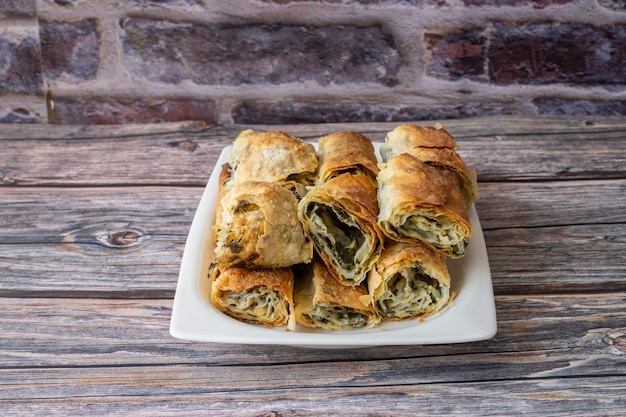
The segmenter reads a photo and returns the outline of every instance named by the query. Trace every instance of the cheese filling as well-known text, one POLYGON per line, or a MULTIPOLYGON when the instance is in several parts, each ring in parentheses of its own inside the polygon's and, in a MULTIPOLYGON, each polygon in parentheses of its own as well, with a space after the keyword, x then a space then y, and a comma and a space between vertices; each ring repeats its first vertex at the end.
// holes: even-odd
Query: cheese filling
POLYGON ((289 303, 279 292, 271 288, 260 286, 241 292, 228 291, 224 295, 224 302, 228 307, 230 311, 237 314, 237 316, 245 320, 257 321, 261 321, 270 323, 278 321, 282 322, 286 321, 289 315, 289 303))
POLYGON ((451 248, 454 254, 463 254, 467 243, 462 232, 458 226, 445 217, 440 217, 434 218, 421 215, 408 215, 404 220, 399 228, 399 232, 405 236, 418 239, 423 240, 439 248, 451 248))
POLYGON ((406 318, 415 316, 435 310, 440 303, 446 302, 448 295, 448 289, 440 286, 439 282, 426 274, 414 268, 404 268, 396 273, 387 283, 385 291, 376 301, 376 306, 378 310, 383 318, 406 318))
POLYGON ((320 204, 311 204, 308 208, 307 214, 311 234, 317 246, 326 253, 330 255, 331 261, 342 273, 347 280, 354 280, 363 275, 366 262, 371 251, 371 245, 353 219, 343 210, 320 204))

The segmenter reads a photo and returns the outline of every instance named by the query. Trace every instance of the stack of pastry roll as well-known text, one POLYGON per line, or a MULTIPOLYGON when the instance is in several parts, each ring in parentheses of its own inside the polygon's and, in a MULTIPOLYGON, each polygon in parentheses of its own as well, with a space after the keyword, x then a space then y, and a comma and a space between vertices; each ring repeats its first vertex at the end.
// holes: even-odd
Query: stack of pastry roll
POLYGON ((456 142, 445 130, 427 127, 402 125, 389 133, 380 150, 383 163, 378 163, 372 142, 362 134, 351 131, 338 132, 320 138, 318 151, 310 144, 282 132, 260 132, 245 130, 238 135, 220 176, 215 228, 215 266, 212 273, 211 300, 218 309, 239 320, 294 329, 296 324, 330 330, 367 329, 375 326, 382 320, 401 320, 424 317, 440 311, 453 297, 446 258, 462 258, 471 233, 468 210, 475 198, 475 174, 467 168, 455 150, 456 142))
POLYGON ((245 130, 238 135, 220 176, 214 231, 215 243, 215 259, 212 275, 211 299, 214 305, 225 314, 246 322, 265 324, 269 326, 281 326, 286 324, 292 330, 295 326, 293 292, 294 284, 293 265, 312 262, 313 250, 312 243, 305 235, 297 214, 299 199, 306 193, 305 185, 312 183, 319 161, 314 146, 282 132, 260 132, 245 130))
POLYGON ((372 302, 383 319, 396 320, 424 317, 438 312, 451 301, 450 276, 445 262, 446 257, 457 258, 463 257, 472 231, 467 211, 476 195, 474 184, 475 174, 467 169, 464 163, 455 150, 457 145, 448 132, 439 128, 405 125, 401 125, 389 133, 380 150, 383 162, 378 176, 379 225, 386 237, 385 248, 379 260, 369 274, 368 287, 372 302))
POLYGON ((345 131, 325 136, 320 139, 318 152, 320 165, 316 183, 299 203, 298 214, 307 235, 312 240, 317 255, 311 273, 296 281, 296 321, 305 326, 341 330, 368 328, 377 324, 381 320, 376 313, 364 283, 368 273, 382 253, 383 236, 377 221, 378 205, 376 188, 378 169, 374 148, 370 139, 356 132, 345 131))

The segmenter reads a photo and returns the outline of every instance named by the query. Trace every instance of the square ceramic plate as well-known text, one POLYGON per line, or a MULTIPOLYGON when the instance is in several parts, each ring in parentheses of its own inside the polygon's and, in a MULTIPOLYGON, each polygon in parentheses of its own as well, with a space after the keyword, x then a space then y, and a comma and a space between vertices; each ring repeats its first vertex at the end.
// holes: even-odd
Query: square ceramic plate
MULTIPOLYGON (((438 313, 423 320, 412 320, 397 322, 383 322, 374 329, 341 332, 309 328, 298 325, 295 331, 287 331, 284 327, 272 328, 240 322, 223 314, 213 306, 210 300, 210 283, 208 272, 214 248, 212 229, 214 222, 219 173, 231 148, 227 146, 221 153, 203 194, 192 223, 183 255, 173 306, 170 327, 170 334, 177 338, 194 341, 248 344, 273 344, 299 346, 335 348, 366 346, 456 343, 483 340, 493 337, 497 331, 496 313, 490 271, 482 229, 474 206, 469 213, 473 231, 466 254, 462 259, 448 261, 452 290, 458 294, 451 304, 438 313)), ((375 143, 377 154, 381 143, 375 143)))

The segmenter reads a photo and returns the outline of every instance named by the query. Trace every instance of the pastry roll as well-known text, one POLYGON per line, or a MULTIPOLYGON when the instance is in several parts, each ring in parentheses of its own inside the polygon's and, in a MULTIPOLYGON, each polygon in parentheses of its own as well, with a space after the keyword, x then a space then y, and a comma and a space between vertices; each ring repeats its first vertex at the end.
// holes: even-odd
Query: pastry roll
POLYGON ((294 193, 278 184, 262 182, 247 182, 239 184, 233 184, 223 194, 217 207, 215 226, 215 262, 222 267, 280 268, 311 261, 313 250, 312 243, 305 235, 297 214, 298 201, 294 193))
POLYGON ((471 234, 471 225, 468 217, 466 205, 460 190, 458 177, 450 171, 438 169, 428 165, 411 155, 405 153, 394 157, 382 164, 378 178, 379 182, 378 197, 380 208, 378 220, 384 234, 394 240, 409 242, 418 240, 451 257, 458 258, 463 257, 471 234))
POLYGON ((342 131, 325 136, 320 138, 318 150, 320 161, 318 177, 318 183, 323 183, 343 173, 349 173, 366 176, 376 188, 377 184, 376 178, 378 171, 377 160, 372 142, 366 137, 359 133, 351 131, 342 131))
POLYGON ((364 286, 345 286, 340 283, 323 262, 318 259, 314 259, 311 273, 297 279, 295 294, 295 315, 297 323, 307 327, 318 327, 329 330, 346 330, 372 328, 381 321, 371 303, 371 299, 364 286))
POLYGON ((299 203, 298 214, 306 233, 312 241, 320 256, 329 268, 333 268, 344 285, 357 285, 365 280, 366 274, 379 256, 382 249, 383 235, 377 223, 378 204, 376 190, 365 176, 346 173, 334 178, 323 184, 314 186, 299 203))
POLYGON ((392 157, 402 153, 406 153, 411 149, 416 147, 433 148, 443 148, 454 149, 458 147, 457 143, 451 135, 444 129, 439 129, 428 126, 423 126, 402 124, 397 127, 388 133, 384 143, 380 148, 380 152, 384 162, 392 157))
POLYGON ((385 142, 380 148, 381 156, 384 162, 402 153, 409 153, 429 165, 442 169, 447 169, 456 173, 461 181, 461 188, 468 205, 477 198, 476 183, 476 171, 468 169, 464 162, 455 150, 457 145, 454 139, 446 130, 426 126, 406 125, 399 126, 388 133, 385 142))
POLYGON ((289 330, 295 330, 294 303, 293 299, 294 279, 291 268, 267 269, 225 268, 214 267, 213 279, 211 290, 211 302, 222 312, 236 319, 246 322, 264 324, 268 326, 281 326, 286 324, 289 330))
POLYGON ((271 132, 259 132, 249 129, 239 133, 233 143, 233 150, 226 156, 233 171, 233 182, 238 183, 252 181, 280 182, 293 180, 306 185, 314 182, 315 175, 319 162, 317 154, 313 145, 279 131, 271 132))
POLYGON ((434 314, 443 308, 451 300, 450 289, 450 277, 443 255, 421 243, 408 243, 387 241, 383 252, 380 258, 368 275, 368 286, 373 305, 383 320, 399 320, 423 317, 434 314))

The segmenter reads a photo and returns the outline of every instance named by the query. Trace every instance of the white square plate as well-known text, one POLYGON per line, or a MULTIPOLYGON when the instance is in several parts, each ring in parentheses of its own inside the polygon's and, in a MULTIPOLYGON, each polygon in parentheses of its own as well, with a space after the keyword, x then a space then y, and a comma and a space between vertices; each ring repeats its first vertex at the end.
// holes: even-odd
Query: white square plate
MULTIPOLYGON (((213 258, 214 246, 212 228, 214 223, 219 173, 231 146, 223 149, 208 182, 194 217, 186 243, 173 305, 170 327, 170 334, 179 339, 207 342, 250 344, 272 344, 329 348, 356 347, 391 345, 436 344, 468 342, 488 339, 494 336, 497 330, 496 312, 490 271, 482 229, 474 205, 469 212, 473 232, 464 258, 447 261, 451 277, 451 290, 458 294, 452 303, 437 314, 422 320, 412 320, 397 322, 383 322, 373 329, 340 332, 309 328, 298 325, 295 331, 288 331, 283 327, 272 328, 240 322, 222 313, 213 306, 210 300, 210 280, 208 276, 209 265, 213 258)), ((377 153, 381 143, 374 143, 377 153)))

